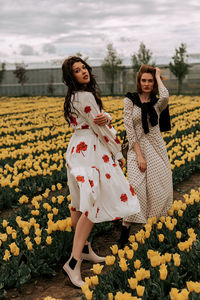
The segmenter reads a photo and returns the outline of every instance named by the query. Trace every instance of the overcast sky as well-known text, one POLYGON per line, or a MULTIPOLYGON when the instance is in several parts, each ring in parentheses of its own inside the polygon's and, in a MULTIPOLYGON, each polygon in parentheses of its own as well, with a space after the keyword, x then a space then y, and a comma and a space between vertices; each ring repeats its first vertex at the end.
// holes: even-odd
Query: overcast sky
POLYGON ((112 43, 114 47, 121 56, 125 58, 138 51, 140 42, 144 42, 147 47, 152 51, 154 56, 172 56, 176 48, 183 42, 187 44, 187 49, 189 53, 200 53, 200 0, 194 0, 121 0, 30 0, 0 0, 0 62, 4 61, 11 62, 20 62, 45 61, 51 59, 60 59, 79 52, 92 58, 103 58, 106 53, 106 47, 108 43, 112 43))

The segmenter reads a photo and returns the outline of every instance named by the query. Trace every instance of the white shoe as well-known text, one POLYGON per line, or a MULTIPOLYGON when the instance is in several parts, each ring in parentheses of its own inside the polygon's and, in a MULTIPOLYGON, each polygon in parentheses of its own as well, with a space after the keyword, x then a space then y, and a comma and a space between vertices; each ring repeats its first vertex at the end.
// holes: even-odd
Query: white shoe
POLYGON ((85 246, 88 246, 88 252, 90 253, 86 253, 82 252, 82 254, 81 258, 85 260, 91 261, 95 263, 100 263, 105 261, 105 257, 97 256, 99 255, 95 254, 96 253, 92 250, 91 243, 87 243, 89 244, 85 246))
POLYGON ((83 260, 79 260, 77 261, 74 269, 71 269, 70 265, 69 264, 70 261, 72 257, 72 254, 70 258, 66 263, 65 263, 63 267, 63 271, 68 275, 72 283, 76 286, 80 288, 82 288, 80 287, 86 283, 82 280, 80 270, 81 265, 82 261, 83 260))

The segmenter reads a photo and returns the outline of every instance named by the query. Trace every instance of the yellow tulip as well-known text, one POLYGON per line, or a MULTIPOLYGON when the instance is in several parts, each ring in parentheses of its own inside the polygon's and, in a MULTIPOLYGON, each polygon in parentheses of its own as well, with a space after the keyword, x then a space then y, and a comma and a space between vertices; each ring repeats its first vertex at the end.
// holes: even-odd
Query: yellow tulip
POLYGON ((96 275, 97 276, 92 276, 90 277, 92 285, 93 284, 94 285, 98 285, 99 283, 98 276, 96 275))
POLYGON ((102 273, 101 272, 104 266, 99 264, 94 264, 93 267, 93 273, 98 275, 102 273))
POLYGON ((121 258, 119 262, 119 265, 122 271, 125 272, 126 272, 128 267, 126 261, 126 259, 125 258, 121 258))
POLYGON ((138 282, 136 278, 132 278, 132 276, 129 280, 128 278, 128 282, 131 289, 136 289, 138 282))
POLYGON ((46 241, 46 242, 48 245, 52 244, 52 237, 51 236, 47 236, 46 241))
POLYGON ((106 265, 113 265, 115 261, 115 256, 106 256, 105 261, 106 265))
POLYGON ((142 297, 144 293, 145 287, 140 285, 139 284, 136 288, 137 294, 139 297, 142 297))
POLYGON ((141 265, 141 261, 137 259, 138 260, 134 261, 134 265, 135 269, 139 269, 141 265))

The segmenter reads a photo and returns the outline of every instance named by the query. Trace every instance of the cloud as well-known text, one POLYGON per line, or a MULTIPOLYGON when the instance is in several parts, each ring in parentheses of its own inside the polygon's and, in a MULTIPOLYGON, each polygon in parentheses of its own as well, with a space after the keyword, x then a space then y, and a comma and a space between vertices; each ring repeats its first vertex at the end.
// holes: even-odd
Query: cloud
POLYGON ((34 57, 44 59, 44 57, 50 58, 54 55, 60 56, 73 54, 79 51, 85 55, 103 57, 106 52, 106 46, 110 41, 122 56, 130 56, 130 54, 137 51, 141 40, 157 55, 172 55, 175 47, 182 42, 186 43, 190 52, 200 52, 199 46, 197 42, 197 38, 200 30, 199 14, 200 8, 200 4, 198 0, 142 0, 138 1, 134 0, 101 0, 97 1, 87 0, 39 0, 36 2, 32 0, 0 0, 1 4, 0 16, 1 22, 0 32, 1 52, 8 56, 13 56, 13 48, 16 53, 14 57, 34 57))
POLYGON ((24 56, 29 56, 38 55, 38 53, 33 50, 35 49, 31 46, 26 44, 21 44, 20 47, 21 51, 20 54, 24 56))
POLYGON ((56 47, 52 44, 48 43, 50 44, 44 44, 42 48, 42 51, 45 53, 53 54, 56 53, 56 47))

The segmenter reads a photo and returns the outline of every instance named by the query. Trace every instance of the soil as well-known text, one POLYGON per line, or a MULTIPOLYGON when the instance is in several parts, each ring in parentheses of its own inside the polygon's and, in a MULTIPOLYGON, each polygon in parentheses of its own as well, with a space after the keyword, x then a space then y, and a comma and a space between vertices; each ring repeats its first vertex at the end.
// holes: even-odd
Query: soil
MULTIPOLYGON (((34 278, 24 285, 18 290, 16 289, 12 289, 8 290, 5 300, 9 300, 13 299, 18 300, 43 300, 45 297, 50 296, 53 298, 65 300, 77 300, 81 299, 81 291, 73 286, 71 284, 69 280, 62 272, 62 266, 60 266, 55 277, 42 277, 34 278)), ((103 256, 110 255, 111 253, 110 246, 116 243, 116 241, 119 237, 120 232, 120 228, 119 223, 116 223, 111 232, 108 232, 101 235, 95 237, 93 243, 93 248, 98 255, 103 256)), ((200 172, 192 174, 189 178, 178 185, 174 190, 174 200, 184 200, 183 196, 185 193, 189 193, 191 189, 196 189, 200 187, 200 172)), ((82 277, 92 276, 94 274, 91 270, 93 263, 83 261, 82 266, 82 277)))

